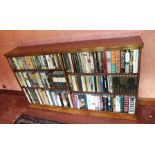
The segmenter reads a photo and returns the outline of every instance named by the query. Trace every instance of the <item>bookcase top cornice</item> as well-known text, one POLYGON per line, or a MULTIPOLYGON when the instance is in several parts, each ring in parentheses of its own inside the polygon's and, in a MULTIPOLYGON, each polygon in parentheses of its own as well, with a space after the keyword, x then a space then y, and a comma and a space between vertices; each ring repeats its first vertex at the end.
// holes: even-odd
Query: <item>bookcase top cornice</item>
POLYGON ((24 56, 39 55, 52 53, 56 52, 73 52, 82 50, 87 49, 94 49, 98 47, 102 47, 106 49, 111 48, 116 48, 135 47, 143 47, 143 41, 142 41, 140 36, 137 36, 133 37, 129 37, 113 38, 109 39, 91 40, 82 41, 70 42, 58 43, 52 44, 40 45, 28 46, 18 47, 15 49, 5 54, 6 57, 20 56, 24 56))

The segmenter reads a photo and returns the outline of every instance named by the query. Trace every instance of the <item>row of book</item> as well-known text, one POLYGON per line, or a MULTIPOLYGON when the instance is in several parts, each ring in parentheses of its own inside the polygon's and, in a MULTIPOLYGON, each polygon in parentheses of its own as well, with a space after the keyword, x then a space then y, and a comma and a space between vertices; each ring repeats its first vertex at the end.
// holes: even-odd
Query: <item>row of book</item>
POLYGON ((81 109, 87 109, 92 110, 105 111, 114 112, 125 113, 134 114, 135 112, 135 106, 136 100, 135 96, 126 96, 118 95, 114 96, 108 95, 101 95, 83 94, 73 94, 73 106, 74 104, 76 108, 81 109))
POLYGON ((138 73, 138 61, 139 53, 138 49, 134 49, 132 52, 130 49, 125 49, 127 50, 99 51, 89 52, 69 53, 63 53, 62 56, 63 61, 65 69, 68 72, 87 73, 96 73, 94 72, 101 73, 138 73))
POLYGON ((18 57, 13 57, 8 59, 10 63, 13 68, 14 69, 18 70, 31 69, 56 69, 61 68, 60 63, 60 55, 58 54, 51 54, 49 55, 32 56, 18 57))
POLYGON ((69 83, 71 90, 76 91, 93 92, 108 92, 107 77, 108 76, 98 75, 68 75, 69 83))
POLYGON ((55 88, 66 89, 66 81, 63 71, 55 71, 51 73, 45 72, 38 72, 27 71, 23 72, 17 72, 15 73, 19 82, 22 87, 31 87, 52 88, 54 86, 55 88))
POLYGON ((29 102, 32 103, 44 105, 58 106, 65 107, 69 107, 73 108, 73 105, 71 99, 70 94, 64 91, 65 92, 59 91, 44 90, 40 89, 27 89, 23 88, 24 91, 29 102))
POLYGON ((126 94, 135 95, 136 91, 137 83, 137 75, 106 75, 108 76, 100 75, 68 75, 70 89, 74 91, 94 92, 101 92, 119 94, 126 94))
POLYGON ((135 106, 136 100, 135 96, 122 96, 116 95, 118 96, 102 95, 82 94, 73 93, 69 94, 68 92, 62 91, 56 91, 37 89, 25 89, 26 88, 23 89, 30 103, 45 105, 58 106, 62 107, 66 107, 80 109, 84 109, 102 111, 117 112, 121 113, 125 113, 134 114, 135 112, 135 106))

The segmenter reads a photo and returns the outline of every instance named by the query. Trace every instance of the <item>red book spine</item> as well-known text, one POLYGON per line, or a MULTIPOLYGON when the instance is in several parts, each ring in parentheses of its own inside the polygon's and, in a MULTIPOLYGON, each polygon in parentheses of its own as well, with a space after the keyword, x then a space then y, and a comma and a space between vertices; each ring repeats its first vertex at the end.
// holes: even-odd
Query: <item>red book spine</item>
POLYGON ((103 73, 107 73, 107 64, 106 55, 106 51, 103 51, 102 54, 102 69, 103 73))
POLYGON ((70 94, 73 105, 73 108, 76 108, 76 104, 74 100, 74 96, 72 92, 71 94, 70 94))
POLYGON ((124 97, 124 113, 128 113, 129 103, 129 97, 125 96, 124 97))

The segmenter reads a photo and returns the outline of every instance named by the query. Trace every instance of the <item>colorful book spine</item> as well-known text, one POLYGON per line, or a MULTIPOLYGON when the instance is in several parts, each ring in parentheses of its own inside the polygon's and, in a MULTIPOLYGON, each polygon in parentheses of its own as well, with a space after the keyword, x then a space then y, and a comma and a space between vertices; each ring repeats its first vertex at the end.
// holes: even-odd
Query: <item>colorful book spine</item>
POLYGON ((116 51, 116 73, 120 73, 120 67, 121 69, 120 60, 120 51, 118 51, 120 50, 116 51))
POLYGON ((103 51, 102 54, 102 71, 103 73, 107 73, 107 62, 106 51, 103 51))
POLYGON ((128 113, 129 105, 129 96, 124 96, 124 107, 123 111, 124 113, 128 113))
POLYGON ((115 51, 111 51, 111 73, 116 73, 116 52, 115 51))

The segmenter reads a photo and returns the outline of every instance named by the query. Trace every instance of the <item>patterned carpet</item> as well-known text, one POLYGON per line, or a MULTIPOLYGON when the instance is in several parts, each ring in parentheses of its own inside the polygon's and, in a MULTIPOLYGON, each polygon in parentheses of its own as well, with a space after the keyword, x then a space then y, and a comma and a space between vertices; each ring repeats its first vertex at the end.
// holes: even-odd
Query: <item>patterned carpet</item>
POLYGON ((13 123, 16 124, 63 124, 65 123, 50 120, 48 120, 36 117, 24 114, 23 114, 13 123))

